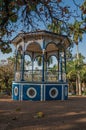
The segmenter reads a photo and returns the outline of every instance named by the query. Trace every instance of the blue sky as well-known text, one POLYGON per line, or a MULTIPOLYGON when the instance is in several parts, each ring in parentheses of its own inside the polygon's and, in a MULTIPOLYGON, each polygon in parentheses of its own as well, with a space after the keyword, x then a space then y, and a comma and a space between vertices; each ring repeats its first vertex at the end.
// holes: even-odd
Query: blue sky
MULTIPOLYGON (((83 54, 82 55, 86 57, 86 33, 83 37, 83 39, 79 44, 79 52, 83 54)), ((12 45, 13 52, 8 54, 2 54, 0 51, 0 60, 5 59, 6 59, 11 56, 13 56, 15 49, 16 48, 12 45)), ((71 10, 74 9, 74 4, 73 6, 72 0, 63 0, 65 5, 69 4, 70 5, 71 3, 71 10)), ((73 56, 76 52, 76 46, 74 44, 74 47, 72 48, 73 56)), ((78 4, 83 2, 83 0, 75 0, 77 3, 78 4)), ((85 61, 86 61, 86 60, 85 59, 85 61)))

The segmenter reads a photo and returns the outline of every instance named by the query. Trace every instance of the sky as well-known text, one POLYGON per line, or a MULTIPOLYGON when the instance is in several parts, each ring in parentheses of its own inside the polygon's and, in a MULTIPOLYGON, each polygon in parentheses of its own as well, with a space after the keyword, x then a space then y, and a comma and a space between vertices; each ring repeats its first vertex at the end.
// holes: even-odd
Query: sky
MULTIPOLYGON (((84 34, 83 39, 80 43, 79 41, 79 51, 85 58, 86 56, 86 34, 84 34)), ((13 51, 11 52, 13 53, 6 54, 2 54, 0 51, 0 61, 4 59, 6 59, 11 56, 13 56, 15 49, 15 48, 12 44, 11 46, 13 51)), ((72 7, 73 9, 74 7, 73 3, 70 2, 73 0, 64 0, 65 5, 68 4, 70 5, 71 3, 72 7)), ((72 53, 73 55, 76 54, 76 45, 74 45, 74 47, 72 49, 72 53)), ((77 1, 77 4, 83 2, 83 0, 74 0, 77 1)), ((86 59, 85 60, 86 62, 86 59)))

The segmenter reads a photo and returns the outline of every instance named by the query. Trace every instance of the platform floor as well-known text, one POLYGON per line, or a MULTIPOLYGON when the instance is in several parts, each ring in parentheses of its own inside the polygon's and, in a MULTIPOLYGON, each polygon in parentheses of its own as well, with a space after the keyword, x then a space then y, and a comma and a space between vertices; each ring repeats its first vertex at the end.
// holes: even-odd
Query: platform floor
POLYGON ((9 97, 10 98, 4 97, 0 97, 0 130, 86 130, 86 97, 76 97, 70 96, 68 100, 62 101, 44 101, 42 102, 38 101, 34 102, 30 101, 11 101, 13 100, 9 97), (43 112, 44 114, 44 116, 40 118, 36 118, 33 116, 35 116, 37 112, 43 112))

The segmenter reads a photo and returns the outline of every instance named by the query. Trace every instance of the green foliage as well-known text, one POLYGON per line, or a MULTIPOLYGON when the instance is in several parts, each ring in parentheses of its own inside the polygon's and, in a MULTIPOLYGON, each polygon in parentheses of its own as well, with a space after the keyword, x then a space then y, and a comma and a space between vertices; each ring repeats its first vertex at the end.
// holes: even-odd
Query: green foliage
POLYGON ((84 1, 80 7, 81 10, 83 14, 86 14, 86 0, 84 0, 84 1))
MULTIPOLYGON (((36 60, 39 66, 43 65, 42 64, 42 57, 40 56, 35 58, 37 59, 36 60)), ((49 57, 47 61, 48 63, 48 67, 51 63, 52 65, 53 60, 53 57, 49 57)))
MULTIPOLYGON (((45 26, 45 27, 50 23, 49 27, 51 31, 53 29, 55 33, 61 34, 65 33, 69 34, 69 32, 73 35, 73 39, 75 43, 78 43, 79 40, 82 40, 82 36, 85 31, 86 33, 86 27, 85 22, 86 24, 86 19, 84 16, 86 13, 86 0, 84 0, 82 4, 81 5, 76 7, 76 9, 74 9, 76 13, 72 14, 70 8, 68 5, 64 6, 63 2, 65 1, 61 0, 53 0, 55 1, 49 0, 11 0, 0 0, 0 48, 2 52, 4 52, 6 51, 3 46, 4 44, 5 46, 4 42, 6 42, 6 44, 10 45, 8 37, 10 36, 10 39, 14 31, 19 27, 17 26, 23 24, 26 29, 31 28, 39 29, 41 21, 45 26), (81 10, 82 12, 82 16, 78 18, 77 15, 77 8, 81 10), (74 19, 76 19, 74 23, 75 24, 69 25, 68 23, 72 17, 73 20, 74 19), (78 23, 77 19, 80 19, 78 23), (7 36, 7 41, 5 41, 5 40, 7 36), (69 30, 69 26, 70 26, 70 30, 69 30), (83 20, 82 18, 83 15, 83 20), (81 24, 80 22, 81 20, 81 24), (16 26, 16 29, 15 28, 16 26)), ((10 49, 6 52, 10 52, 12 50, 10 49)), ((77 5, 76 2, 75 5, 77 5)), ((9 45, 8 48, 10 47, 9 45)), ((73 0, 72 2, 74 2, 73 0)))
POLYGON ((0 45, 1 46, 1 50, 3 53, 7 53, 12 52, 12 49, 9 44, 6 43, 8 42, 2 42, 0 45))
POLYGON ((40 56, 35 58, 37 59, 36 60, 39 66, 43 65, 42 64, 42 57, 40 56))
POLYGON ((49 57, 47 63, 48 61, 48 66, 52 64, 53 62, 53 56, 49 57))
POLYGON ((84 23, 82 21, 80 22, 76 20, 75 20, 74 24, 70 24, 69 26, 70 30, 70 35, 73 36, 73 40, 77 45, 78 43, 78 42, 82 40, 82 38, 84 31, 82 27, 80 26, 84 23))
POLYGON ((67 64, 67 79, 70 81, 75 81, 76 79, 76 75, 75 62, 73 61, 68 61, 67 64))
MULTIPOLYGON (((1 90, 8 92, 6 93, 10 95, 11 93, 12 83, 14 76, 14 71, 13 73, 14 67, 14 62, 13 61, 8 59, 8 64, 1 66, 0 67, 0 82, 1 90)), ((12 59, 13 59, 13 58, 12 57, 12 59)))
POLYGON ((61 26, 62 22, 58 22, 58 23, 53 22, 52 24, 48 25, 48 29, 54 32, 54 33, 61 34, 61 26))
POLYGON ((80 52, 79 54, 79 58, 77 61, 76 56, 75 54, 75 59, 71 61, 68 61, 67 64, 67 77, 69 81, 74 81, 75 83, 77 76, 77 72, 79 71, 80 72, 81 82, 82 80, 85 81, 85 80, 84 76, 85 78, 86 68, 85 70, 86 65, 84 65, 84 61, 83 63, 84 58, 81 54, 80 52))
POLYGON ((59 34, 64 34, 66 32, 67 28, 65 27, 63 22, 62 21, 58 21, 58 22, 55 20, 53 20, 53 23, 48 25, 48 29, 53 32, 59 34))
POLYGON ((16 22, 17 20, 17 15, 14 15, 10 17, 11 22, 16 22))

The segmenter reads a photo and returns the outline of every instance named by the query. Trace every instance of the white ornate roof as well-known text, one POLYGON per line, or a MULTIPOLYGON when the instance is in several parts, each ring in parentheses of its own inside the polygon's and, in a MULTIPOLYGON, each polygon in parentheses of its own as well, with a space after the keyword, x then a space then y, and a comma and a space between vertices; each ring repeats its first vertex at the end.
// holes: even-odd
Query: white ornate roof
POLYGON ((55 54, 55 52, 57 52, 59 50, 63 51, 69 47, 71 43, 70 42, 67 36, 63 35, 58 35, 58 34, 46 31, 36 31, 38 32, 23 33, 19 33, 12 41, 12 42, 16 47, 18 51, 20 47, 23 51, 24 49, 24 52, 31 54, 33 52, 37 54, 38 55, 42 54, 43 49, 45 49, 45 52, 49 54, 47 55, 51 54, 55 54))

